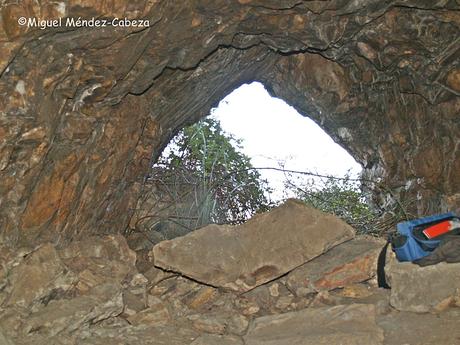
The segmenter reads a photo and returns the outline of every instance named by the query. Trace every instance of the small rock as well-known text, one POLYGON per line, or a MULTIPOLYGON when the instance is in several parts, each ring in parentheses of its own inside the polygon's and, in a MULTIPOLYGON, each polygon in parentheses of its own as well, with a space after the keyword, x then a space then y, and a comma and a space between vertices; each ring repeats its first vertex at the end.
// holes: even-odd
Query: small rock
POLYGON ((313 308, 328 306, 333 306, 337 305, 341 303, 341 298, 330 294, 328 291, 321 291, 314 297, 309 306, 310 307, 315 307, 313 308))
POLYGON ((134 275, 130 283, 131 286, 133 287, 140 286, 144 286, 148 283, 148 279, 143 275, 139 273, 138 273, 134 275))
POLYGON ((291 304, 291 308, 289 309, 296 310, 301 310, 307 308, 311 303, 313 298, 300 297, 296 297, 292 303, 291 304))
POLYGON ((353 298, 364 298, 372 295, 373 293, 370 288, 369 286, 362 284, 352 284, 354 285, 349 285, 344 287, 341 291, 338 292, 340 296, 344 297, 353 298))
POLYGON ((197 330, 203 332, 217 334, 223 334, 226 329, 226 322, 225 317, 212 315, 200 315, 197 319, 193 321, 193 327, 197 330))
POLYGON ((211 313, 205 314, 197 314, 191 315, 187 318, 192 321, 193 326, 196 330, 208 333, 216 334, 220 334, 227 333, 238 335, 243 335, 248 327, 249 323, 246 317, 235 313, 231 311, 222 310, 211 313))
POLYGON ((242 339, 236 336, 230 335, 231 336, 217 335, 209 334, 205 334, 203 335, 202 335, 190 344, 191 345, 244 345, 242 339))
POLYGON ((218 293, 217 289, 210 287, 206 286, 201 288, 195 293, 191 294, 191 296, 187 296, 187 297, 184 302, 187 306, 193 309, 198 309, 211 302, 218 297, 218 293))
POLYGON ((240 310, 242 315, 249 316, 258 313, 260 309, 259 305, 254 301, 247 298, 239 298, 235 300, 235 306, 240 310))
POLYGON ((163 305, 157 305, 156 308, 152 308, 146 309, 127 318, 130 324, 137 326, 138 325, 158 326, 165 325, 171 322, 171 317, 169 312, 166 306, 162 304, 163 305))
POLYGON ((240 308, 247 309, 247 305, 248 301, 254 305, 259 306, 262 313, 266 313, 271 310, 273 306, 276 302, 276 298, 272 297, 268 288, 266 284, 258 287, 243 294, 237 303, 240 308))
POLYGON ((274 297, 279 297, 280 293, 279 292, 279 285, 278 283, 274 283, 270 285, 269 290, 271 296, 274 297))
POLYGON ((128 315, 132 315, 143 310, 147 308, 146 303, 146 301, 143 295, 136 295, 129 291, 124 291, 123 294, 124 312, 128 315))
POLYGON ((243 335, 246 331, 248 327, 249 323, 248 319, 242 315, 236 314, 229 316, 227 327, 227 330, 229 334, 243 335))
POLYGON ((391 288, 390 302, 393 307, 401 311, 422 312, 438 311, 446 309, 449 306, 455 304, 455 299, 458 295, 458 291, 460 288, 460 263, 441 263, 434 265, 423 267, 407 262, 398 262, 393 256, 386 265, 386 271, 391 288))
POLYGON ((280 310, 285 310, 289 308, 293 302, 294 296, 281 296, 277 301, 275 305, 276 308, 280 310))

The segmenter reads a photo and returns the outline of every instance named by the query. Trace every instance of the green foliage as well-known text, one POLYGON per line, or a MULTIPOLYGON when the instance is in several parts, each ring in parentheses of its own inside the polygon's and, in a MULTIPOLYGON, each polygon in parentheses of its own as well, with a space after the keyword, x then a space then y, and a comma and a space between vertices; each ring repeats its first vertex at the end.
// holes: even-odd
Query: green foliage
POLYGON ((209 117, 180 131, 171 142, 153 169, 154 178, 168 191, 167 195, 173 205, 172 210, 176 219, 181 217, 183 225, 192 228, 196 228, 211 223, 240 223, 248 219, 256 212, 266 210, 269 205, 266 195, 269 191, 267 182, 261 179, 260 174, 253 169, 249 157, 241 152, 241 141, 222 130, 219 121, 209 117), (184 224, 184 219, 189 219, 184 224))
POLYGON ((296 184, 288 180, 286 183, 288 189, 292 190, 299 199, 303 200, 309 205, 325 212, 333 214, 341 218, 355 228, 358 233, 366 233, 368 234, 377 232, 379 228, 379 215, 366 201, 366 197, 362 191, 359 182, 347 176, 344 178, 339 178, 331 177, 324 179, 320 182, 316 179, 302 180, 296 184))
MULTIPOLYGON (((173 139, 152 169, 151 179, 156 187, 155 195, 161 197, 157 204, 165 206, 151 217, 160 219, 154 226, 164 232, 173 229, 173 234, 165 237, 174 237, 211 223, 225 223, 236 224, 244 222, 257 212, 264 211, 274 206, 267 197, 272 192, 267 183, 252 165, 249 157, 241 152, 241 141, 222 130, 218 120, 209 117, 180 131, 173 139)), ((347 222, 356 229, 358 233, 377 234, 382 233, 392 226, 397 217, 381 221, 381 214, 370 206, 361 188, 361 182, 348 176, 344 178, 327 177, 308 172, 297 172, 286 170, 282 167, 272 169, 284 172, 286 178, 285 187, 286 198, 295 196, 310 205, 325 212, 334 214, 347 222)))

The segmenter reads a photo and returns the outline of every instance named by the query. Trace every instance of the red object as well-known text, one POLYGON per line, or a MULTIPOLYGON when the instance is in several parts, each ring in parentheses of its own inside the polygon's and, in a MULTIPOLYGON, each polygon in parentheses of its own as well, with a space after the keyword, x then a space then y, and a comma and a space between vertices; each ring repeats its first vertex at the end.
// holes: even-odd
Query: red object
POLYGON ((458 222, 454 221, 444 221, 429 227, 423 230, 424 235, 429 239, 431 239, 439 236, 450 231, 455 227, 458 226, 458 222))

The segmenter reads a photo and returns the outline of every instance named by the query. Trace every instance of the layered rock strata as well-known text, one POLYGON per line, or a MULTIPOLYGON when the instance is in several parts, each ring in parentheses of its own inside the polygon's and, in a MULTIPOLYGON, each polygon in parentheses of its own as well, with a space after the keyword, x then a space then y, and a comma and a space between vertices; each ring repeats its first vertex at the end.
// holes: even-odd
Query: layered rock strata
POLYGON ((314 120, 363 165, 366 178, 376 181, 375 202, 382 206, 403 205, 404 212, 422 214, 460 207, 460 128, 459 2, 455 1, 296 1, 292 0, 270 1, 251 0, 229 1, 42 1, 21 0, 0 2, 0 210, 1 241, 17 245, 50 241, 61 244, 95 233, 113 233, 125 230, 133 213, 150 166, 163 147, 179 128, 206 115, 217 102, 240 84, 256 80, 263 82, 272 95, 280 97, 314 120), (150 26, 107 27, 65 26, 41 28, 31 25, 20 25, 22 17, 40 20, 67 19, 146 19, 150 26))

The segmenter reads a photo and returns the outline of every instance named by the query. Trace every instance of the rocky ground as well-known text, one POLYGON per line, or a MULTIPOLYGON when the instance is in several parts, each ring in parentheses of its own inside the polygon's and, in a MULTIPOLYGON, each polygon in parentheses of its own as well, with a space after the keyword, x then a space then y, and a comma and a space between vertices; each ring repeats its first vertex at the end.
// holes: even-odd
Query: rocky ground
POLYGON ((259 215, 240 227, 209 226, 177 239, 161 242, 148 252, 132 250, 123 236, 90 237, 61 248, 48 244, 12 251, 6 247, 0 248, 0 345, 83 344, 227 345, 342 344, 435 345, 460 344, 460 264, 440 264, 422 268, 410 263, 399 263, 389 254, 387 258, 386 273, 391 289, 378 288, 376 276, 377 259, 385 241, 369 237, 356 237, 352 228, 336 218, 306 207, 294 201, 290 201, 269 213, 259 215))

